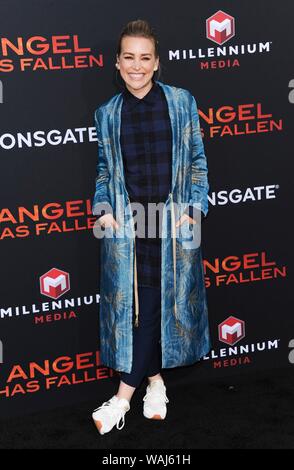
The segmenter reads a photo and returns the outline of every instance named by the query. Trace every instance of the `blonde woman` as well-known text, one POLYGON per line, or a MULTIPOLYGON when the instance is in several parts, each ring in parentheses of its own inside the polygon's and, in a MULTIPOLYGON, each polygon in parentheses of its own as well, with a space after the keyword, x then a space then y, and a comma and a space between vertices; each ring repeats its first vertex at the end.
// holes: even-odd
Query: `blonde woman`
POLYGON ((108 235, 101 239, 100 306, 100 357, 103 364, 121 373, 118 392, 93 411, 92 417, 100 434, 108 433, 115 426, 122 430, 133 394, 146 376, 148 381, 143 403, 143 415, 149 419, 162 419, 166 417, 168 400, 162 369, 192 364, 208 353, 210 346, 207 306, 200 244, 186 244, 197 236, 189 230, 201 222, 201 215, 207 216, 208 208, 207 193, 209 187, 207 177, 207 164, 200 129, 196 102, 189 90, 165 84, 157 79, 160 73, 159 43, 153 30, 146 20, 136 20, 128 23, 123 29, 119 38, 115 65, 123 90, 104 103, 94 112, 98 143, 98 157, 96 187, 93 202, 93 214, 98 215, 98 222, 108 235), (144 216, 138 221, 146 227, 145 237, 118 236, 121 228, 135 230, 135 212, 133 208, 138 204, 143 208, 144 216), (146 233, 151 224, 148 209, 153 204, 161 204, 160 222, 155 224, 155 236, 149 238, 146 233), (125 218, 121 220, 120 196, 125 218), (175 203, 181 203, 176 216, 175 203))

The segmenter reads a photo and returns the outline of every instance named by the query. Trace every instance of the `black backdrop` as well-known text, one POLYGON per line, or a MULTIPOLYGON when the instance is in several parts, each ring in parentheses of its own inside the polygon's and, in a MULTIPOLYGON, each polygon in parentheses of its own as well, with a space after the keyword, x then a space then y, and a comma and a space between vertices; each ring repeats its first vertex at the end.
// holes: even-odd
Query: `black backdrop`
POLYGON ((164 371, 170 383, 204 380, 262 369, 288 366, 288 344, 293 335, 293 317, 291 297, 290 260, 292 233, 290 228, 293 211, 293 101, 291 90, 294 86, 292 25, 294 9, 292 1, 217 1, 195 2, 191 0, 173 1, 124 2, 92 0, 34 1, 0 0, 0 27, 1 127, 0 131, 1 173, 0 237, 1 261, 0 333, 1 344, 0 385, 1 415, 10 415, 62 405, 97 397, 97 403, 114 389, 112 371, 99 365, 98 322, 99 302, 99 243, 91 231, 95 220, 91 213, 97 158, 97 145, 94 124, 94 109, 120 90, 114 80, 116 40, 123 25, 130 20, 140 18, 148 19, 159 34, 163 82, 189 89, 197 100, 209 170, 210 192, 210 212, 203 225, 202 242, 207 288, 213 350, 208 358, 192 366, 164 371), (213 41, 206 32, 206 20, 216 14, 221 9, 224 16, 214 18, 219 26, 234 23, 234 37, 224 39, 227 29, 213 41), (64 291, 58 293, 59 282, 50 293, 56 300, 42 292, 42 275, 67 279, 64 291), (65 305, 65 299, 72 299, 72 305, 65 305))

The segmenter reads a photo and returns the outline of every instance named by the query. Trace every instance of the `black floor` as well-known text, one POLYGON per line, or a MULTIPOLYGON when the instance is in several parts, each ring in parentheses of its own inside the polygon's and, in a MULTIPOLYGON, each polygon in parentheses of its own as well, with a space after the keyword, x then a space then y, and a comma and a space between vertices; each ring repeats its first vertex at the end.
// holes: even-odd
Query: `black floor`
POLYGON ((116 429, 101 437, 92 422, 91 413, 93 409, 101 404, 93 401, 79 405, 2 421, 1 426, 0 448, 7 449, 162 449, 294 449, 294 378, 289 369, 282 370, 278 369, 219 380, 213 382, 173 387, 167 387, 167 395, 170 399, 167 418, 163 421, 152 421, 145 418, 142 413, 142 400, 146 387, 141 387, 135 394, 131 403, 131 409, 126 415, 125 427, 120 431, 116 429))

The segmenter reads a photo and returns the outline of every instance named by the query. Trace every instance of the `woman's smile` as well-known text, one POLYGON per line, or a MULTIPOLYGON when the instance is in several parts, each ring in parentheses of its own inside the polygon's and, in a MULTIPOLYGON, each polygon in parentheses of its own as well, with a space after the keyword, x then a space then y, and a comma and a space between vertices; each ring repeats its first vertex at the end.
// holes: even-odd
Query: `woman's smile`
POLYGON ((139 73, 131 72, 128 74, 131 79, 135 80, 139 80, 143 78, 145 74, 143 73, 139 73))

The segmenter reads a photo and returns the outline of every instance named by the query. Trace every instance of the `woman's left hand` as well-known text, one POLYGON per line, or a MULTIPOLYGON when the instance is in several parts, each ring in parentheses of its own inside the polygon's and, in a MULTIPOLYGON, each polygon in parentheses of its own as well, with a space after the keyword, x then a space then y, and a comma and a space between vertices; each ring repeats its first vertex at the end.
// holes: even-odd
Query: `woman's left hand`
POLYGON ((176 223, 176 227, 179 227, 185 220, 189 220, 189 223, 194 224, 198 223, 194 220, 194 219, 190 217, 185 213, 184 213, 176 223))

